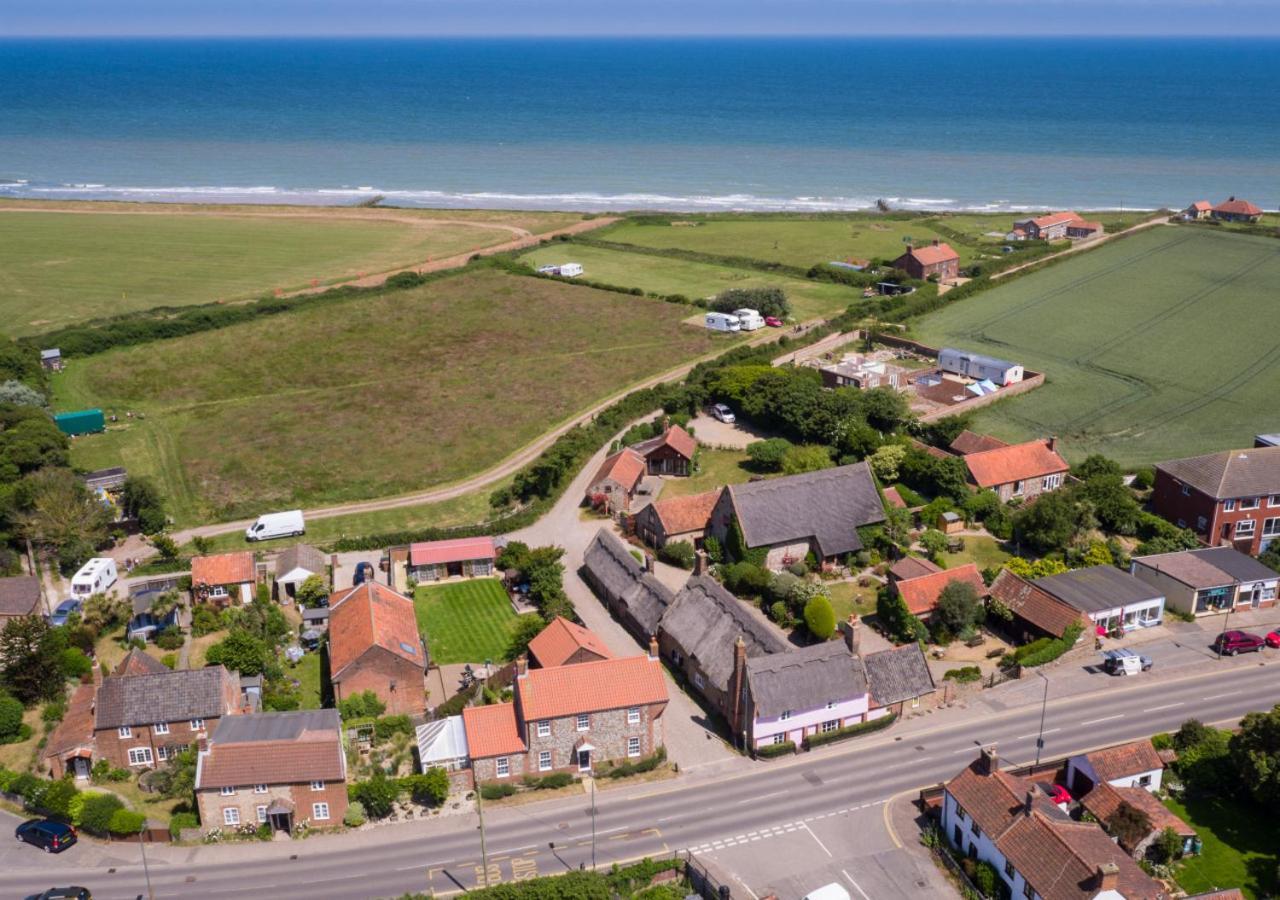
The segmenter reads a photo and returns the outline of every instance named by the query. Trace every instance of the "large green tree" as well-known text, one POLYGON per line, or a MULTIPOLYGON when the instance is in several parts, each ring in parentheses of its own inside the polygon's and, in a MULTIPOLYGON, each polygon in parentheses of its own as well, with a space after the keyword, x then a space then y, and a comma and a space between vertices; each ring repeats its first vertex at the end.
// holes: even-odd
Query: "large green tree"
POLYGON ((10 619, 0 633, 0 681, 12 695, 26 705, 54 698, 62 694, 64 682, 62 651, 66 648, 60 632, 51 628, 41 616, 32 615, 10 619))
POLYGON ((1017 539, 1041 553, 1047 553, 1065 550, 1077 536, 1094 525, 1095 521, 1088 506, 1077 501, 1070 491, 1056 491, 1039 496, 1035 502, 1022 510, 1014 517, 1014 528, 1017 539))
POLYGON ((86 489, 82 481, 68 469, 51 467, 39 470, 28 477, 29 503, 23 522, 25 535, 38 546, 57 555, 62 571, 73 570, 91 556, 97 547, 105 541, 112 518, 108 509, 86 489))
POLYGON ((1229 750, 1232 763, 1239 776, 1239 781, 1258 804, 1269 809, 1280 803, 1280 704, 1265 712, 1250 712, 1241 720, 1239 732, 1229 739, 1229 750))
POLYGON ((950 580, 940 593, 934 615, 952 634, 959 634, 967 628, 981 624, 985 616, 985 608, 973 585, 966 581, 950 580))

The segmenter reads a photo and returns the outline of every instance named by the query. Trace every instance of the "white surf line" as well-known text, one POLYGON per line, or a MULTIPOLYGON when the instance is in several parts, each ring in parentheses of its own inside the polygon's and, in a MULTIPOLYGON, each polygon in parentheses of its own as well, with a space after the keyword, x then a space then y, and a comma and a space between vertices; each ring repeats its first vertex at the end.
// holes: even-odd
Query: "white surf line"
POLYGON ((871 899, 846 870, 842 869, 840 871, 849 882, 865 900, 871 900, 871 899))
POLYGON ((1176 702, 1156 707, 1150 708, 1144 711, 1150 713, 1180 707, 1186 704, 1183 702, 1176 702))
POLYGON ((1048 729, 1044 731, 1016 737, 1014 740, 1024 740, 1040 736, 1042 734, 1047 735, 1059 732, 1063 729, 1060 728, 1055 728, 1051 729, 1048 729))
POLYGON ((806 823, 802 826, 829 857, 834 857, 831 852, 809 827, 806 823))
POLYGON ((1114 720, 1124 718, 1124 714, 1118 714, 1116 715, 1081 722, 1080 725, 1090 725, 1114 720))

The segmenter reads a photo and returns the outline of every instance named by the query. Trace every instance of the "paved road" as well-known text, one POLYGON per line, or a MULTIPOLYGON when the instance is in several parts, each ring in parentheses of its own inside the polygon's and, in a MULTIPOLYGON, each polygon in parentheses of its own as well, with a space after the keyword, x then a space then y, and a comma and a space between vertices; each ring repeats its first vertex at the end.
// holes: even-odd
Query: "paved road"
MULTIPOLYGON (((603 791, 597 796, 596 860, 599 865, 687 848, 706 853, 757 842, 765 853, 772 835, 854 822, 896 795, 952 776, 985 745, 996 741, 1007 764, 1033 760, 1041 712, 1037 705, 1024 705, 1000 714, 948 711, 895 726, 887 732, 787 760, 754 764, 746 774, 716 779, 691 775, 676 781, 603 791)), ((254 894, 277 900, 393 896, 412 890, 450 891, 474 885, 483 874, 475 818, 442 817, 341 836, 317 837, 301 842, 183 848, 155 847, 150 854, 152 879, 158 897, 219 897, 254 894)), ((1280 702, 1280 663, 1237 659, 1177 681, 1147 679, 1109 680, 1094 694, 1050 695, 1045 725, 1046 758, 1173 729, 1189 716, 1221 724, 1280 702)), ((504 881, 561 871, 591 862, 591 816, 586 796, 489 811, 486 817, 490 876, 504 881)), ((0 896, 14 896, 55 882, 88 884, 99 898, 134 898, 143 888, 142 872, 130 845, 103 849, 87 842, 56 858, 32 852, 6 853, 0 871, 0 896)))

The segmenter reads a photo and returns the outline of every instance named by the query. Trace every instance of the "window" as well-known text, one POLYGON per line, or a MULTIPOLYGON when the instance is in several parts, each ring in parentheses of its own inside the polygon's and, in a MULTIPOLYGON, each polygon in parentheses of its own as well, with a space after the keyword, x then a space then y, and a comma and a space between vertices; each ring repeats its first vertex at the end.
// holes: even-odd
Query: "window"
POLYGON ((1029 883, 1024 880, 1023 892, 1023 896, 1027 898, 1034 898, 1035 894, 1034 890, 1029 883))
POLYGON ((210 588, 209 596, 214 597, 224 597, 229 596, 225 586, 218 585, 210 588))
POLYGON ((785 733, 778 733, 772 736, 772 743, 776 745, 786 743, 787 741, 787 737, 785 733))
POLYGON ((1255 533, 1256 522, 1251 519, 1239 521, 1235 523, 1234 534, 1235 538, 1250 537, 1255 533))
POLYGON ((1045 491, 1050 491, 1059 487, 1062 483, 1063 478, 1062 474, 1058 473, 1047 476, 1043 479, 1042 489, 1045 491))
POLYGON ((224 824, 228 826, 236 826, 240 824, 240 817, 239 810, 234 807, 223 808, 223 814, 224 824))
POLYGON ((496 773, 497 777, 508 777, 510 774, 509 761, 509 757, 500 757, 496 759, 496 773))
POLYGON ((576 717, 576 730, 580 732, 589 730, 589 714, 578 714, 576 717))
POLYGON ((1009 880, 1016 880, 1016 870, 1011 862, 1006 861, 1004 871, 1009 880))
POLYGON ((780 716, 780 721, 786 721, 790 719, 792 712, 791 710, 784 710, 780 716))
POLYGON ((236 792, 236 788, 233 786, 223 786, 220 790, 220 796, 233 796, 236 792))
POLYGON ((170 733, 169 723, 156 723, 153 727, 154 733, 160 735, 170 733))
POLYGON ((956 812, 956 816, 960 821, 964 821, 966 817, 966 814, 963 808, 957 803, 955 808, 956 812))
POLYGON ((149 765, 153 762, 151 747, 140 747, 128 749, 128 758, 130 766, 145 765, 149 765))
POLYGON ((550 721, 539 721, 537 724, 537 733, 538 737, 549 737, 551 733, 550 721))
POLYGON ((1205 516, 1198 516, 1196 522, 1196 527, 1198 531, 1202 532, 1207 529, 1208 522, 1205 516))
POLYGON ((1188 485, 1183 484, 1181 487, 1181 492, 1183 496, 1191 496, 1191 490, 1188 485))
POLYGON ((1138 780, 1138 785, 1145 788, 1151 785, 1152 780, 1150 775, 1142 775, 1138 780))
POLYGON ((195 718, 190 720, 189 724, 191 731, 203 731, 205 728, 204 718, 195 718))
POLYGON ((1224 501, 1223 502, 1223 510, 1229 512, 1234 510, 1236 502, 1234 499, 1229 499, 1224 501))
POLYGON ((258 823, 267 823, 267 811, 268 807, 265 805, 258 805, 256 808, 256 816, 258 823))
POLYGON ((982 832, 980 827, 975 819, 971 824, 971 828, 973 835, 977 838, 981 837, 982 832))
POLYGON ((539 752, 539 760, 538 762, 540 771, 549 771, 552 767, 552 755, 551 751, 544 750, 539 752))
POLYGON ((693 681, 695 685, 698 689, 702 689, 704 686, 704 681, 700 672, 695 672, 693 675, 693 681))
POLYGON ((627 723, 630 725, 639 724, 641 720, 640 710, 638 707, 628 708, 627 715, 627 723))
POLYGON ((911 704, 911 708, 914 709, 919 708, 920 704, 920 696, 912 697, 911 704))
POLYGON ((118 738, 131 738, 131 730, 130 726, 120 726, 118 729, 118 738))
POLYGON ((1280 535, 1280 517, 1273 517, 1264 520, 1263 535, 1269 537, 1280 535))
POLYGON ((638 757, 641 752, 641 743, 639 737, 629 737, 627 744, 627 753, 628 757, 638 757))
POLYGON ((254 794, 263 794, 267 793, 267 784, 256 784, 254 787, 254 794))
POLYGON ((821 726, 821 732, 825 734, 833 732, 837 730, 839 726, 838 720, 829 720, 823 722, 821 726))
POLYGON ((1240 510, 1251 510, 1259 508, 1260 504, 1260 498, 1256 497, 1250 498, 1242 498, 1240 502, 1240 510))
POLYGON ((325 802, 313 803, 313 819, 319 821, 328 820, 330 816, 329 804, 325 802))
POLYGON ((313 791, 319 791, 323 790, 325 786, 325 782, 320 780, 310 781, 310 789, 313 791))
POLYGON ((1268 507, 1280 507, 1280 495, 1270 495, 1268 499, 1268 507))
POLYGON ((164 761, 168 760, 172 756, 176 756, 176 751, 171 751, 169 747, 165 746, 161 746, 157 748, 157 756, 159 760, 164 761))

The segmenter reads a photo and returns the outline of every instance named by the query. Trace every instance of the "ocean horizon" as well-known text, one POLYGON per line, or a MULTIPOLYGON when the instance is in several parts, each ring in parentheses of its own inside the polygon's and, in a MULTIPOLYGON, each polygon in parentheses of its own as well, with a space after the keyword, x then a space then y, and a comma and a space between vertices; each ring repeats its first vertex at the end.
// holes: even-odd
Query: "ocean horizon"
POLYGON ((1280 50, 1276 39, 876 38, 426 39, 0 39, 0 197, 189 202, 354 204, 378 195, 404 206, 621 210, 826 212, 875 208, 878 199, 903 210, 1150 209, 1241 195, 1270 210, 1280 206, 1280 125, 1264 110, 1280 108, 1280 88, 1269 75, 1280 50))

